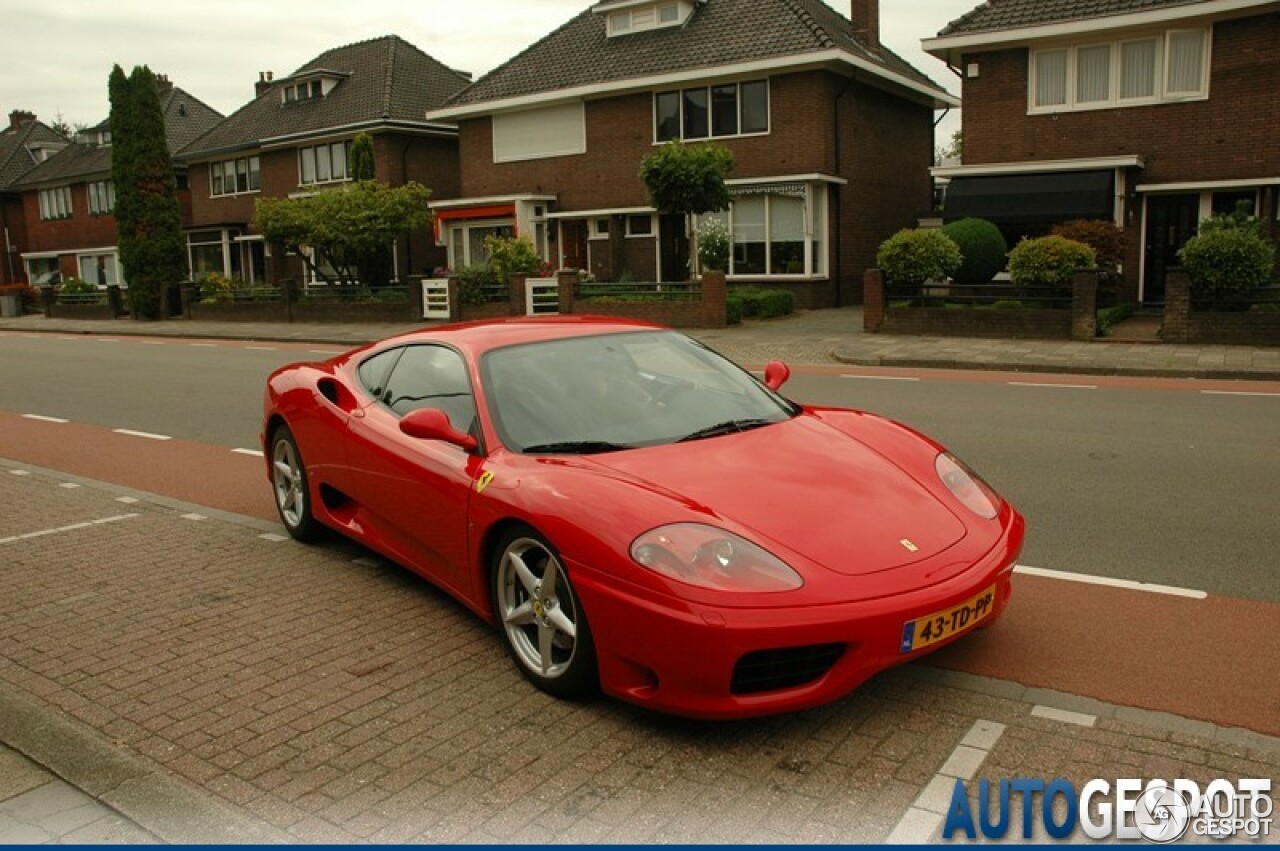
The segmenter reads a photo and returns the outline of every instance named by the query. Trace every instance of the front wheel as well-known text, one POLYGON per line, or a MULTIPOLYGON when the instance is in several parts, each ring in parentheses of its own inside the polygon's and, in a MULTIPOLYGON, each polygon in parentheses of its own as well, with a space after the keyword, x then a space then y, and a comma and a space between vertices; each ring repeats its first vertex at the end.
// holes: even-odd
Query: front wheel
POLYGON ((568 576, 551 544, 528 528, 507 533, 497 549, 497 559, 493 567, 495 612, 508 649, 524 676, 542 691, 562 698, 583 698, 598 690, 598 674, 595 650, 588 623, 568 576))
POLYGON ((311 513, 308 479, 297 444, 288 426, 281 425, 273 432, 270 444, 271 450, 272 472, 271 480, 274 499, 280 517, 289 535, 298 541, 312 541, 319 537, 322 528, 311 513))

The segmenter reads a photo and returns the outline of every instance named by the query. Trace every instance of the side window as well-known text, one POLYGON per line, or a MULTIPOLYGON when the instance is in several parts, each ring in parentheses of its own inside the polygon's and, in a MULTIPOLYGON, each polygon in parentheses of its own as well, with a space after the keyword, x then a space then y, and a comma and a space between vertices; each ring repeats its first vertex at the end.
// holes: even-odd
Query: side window
POLYGON ((472 430, 476 414, 473 394, 465 363, 460 355, 452 350, 440 346, 423 345, 406 347, 403 354, 395 365, 380 400, 399 417, 419 408, 432 407, 442 410, 456 429, 465 432, 472 430))
POLYGON ((357 370, 359 382, 370 396, 380 401, 386 388, 386 380, 392 368, 398 359, 404 352, 403 347, 397 347, 372 356, 361 363, 357 370))

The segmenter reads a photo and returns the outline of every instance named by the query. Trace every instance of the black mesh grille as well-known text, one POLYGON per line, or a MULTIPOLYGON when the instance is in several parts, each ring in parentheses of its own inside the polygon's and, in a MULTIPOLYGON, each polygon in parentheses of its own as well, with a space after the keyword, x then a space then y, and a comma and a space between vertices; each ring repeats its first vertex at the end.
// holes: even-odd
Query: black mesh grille
POLYGON ((830 670, 846 649, 844 644, 825 644, 799 647, 774 649, 751 652, 740 658, 735 666, 730 691, 735 694, 750 694, 796 687, 816 680, 830 670))

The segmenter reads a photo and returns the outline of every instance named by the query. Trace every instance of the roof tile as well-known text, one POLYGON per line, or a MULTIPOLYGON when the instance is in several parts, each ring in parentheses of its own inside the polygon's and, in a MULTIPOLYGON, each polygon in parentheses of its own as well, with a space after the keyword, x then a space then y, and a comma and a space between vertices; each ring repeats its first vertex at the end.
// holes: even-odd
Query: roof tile
POLYGON ((951 23, 938 33, 939 37, 997 31, 1090 19, 1108 16, 1150 11, 1179 6, 1195 5, 1206 0, 989 0, 951 23))

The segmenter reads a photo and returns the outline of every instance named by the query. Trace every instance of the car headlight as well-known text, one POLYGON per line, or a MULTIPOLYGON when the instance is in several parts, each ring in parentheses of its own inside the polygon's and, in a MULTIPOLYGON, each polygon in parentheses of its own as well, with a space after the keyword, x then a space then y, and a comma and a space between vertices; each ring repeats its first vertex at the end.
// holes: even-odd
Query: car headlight
POLYGON ((632 543, 630 551, 632 557, 638 564, 674 580, 707 589, 737 592, 774 592, 794 590, 804 586, 799 574, 771 553, 737 535, 715 527, 693 523, 678 523, 657 528, 643 534, 632 543))
POLYGON ((940 478, 954 496, 972 512, 985 519, 993 519, 997 516, 1002 500, 991 487, 961 461, 949 453, 942 453, 935 459, 935 468, 940 478))

